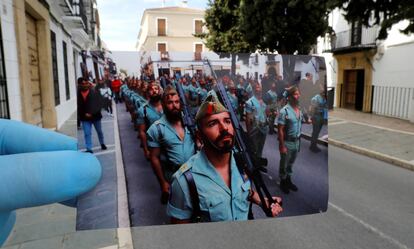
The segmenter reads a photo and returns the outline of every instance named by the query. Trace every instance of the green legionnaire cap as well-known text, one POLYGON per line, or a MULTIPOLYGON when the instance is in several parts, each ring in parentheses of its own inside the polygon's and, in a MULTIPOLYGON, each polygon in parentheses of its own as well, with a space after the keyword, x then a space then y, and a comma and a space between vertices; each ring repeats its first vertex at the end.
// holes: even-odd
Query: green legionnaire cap
POLYGON ((163 95, 163 99, 168 96, 171 95, 178 95, 178 94, 175 88, 173 87, 175 86, 169 85, 168 84, 164 90, 163 95))
POLYGON ((198 111, 195 117, 196 122, 200 121, 203 118, 210 115, 217 114, 224 112, 229 112, 221 103, 218 99, 217 95, 216 94, 212 89, 210 92, 208 92, 207 96, 203 102, 202 102, 198 111))
POLYGON ((299 88, 296 86, 290 86, 292 87, 285 88, 287 95, 287 96, 291 96, 297 91, 299 91, 299 88))

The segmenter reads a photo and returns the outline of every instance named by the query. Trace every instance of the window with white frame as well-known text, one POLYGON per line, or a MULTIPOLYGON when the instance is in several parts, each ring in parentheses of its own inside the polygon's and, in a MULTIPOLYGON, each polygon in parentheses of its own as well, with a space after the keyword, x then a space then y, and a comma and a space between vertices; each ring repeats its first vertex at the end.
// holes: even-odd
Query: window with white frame
POLYGON ((202 34, 203 21, 201 20, 194 20, 194 34, 202 34))
POLYGON ((167 32, 167 19, 165 18, 157 18, 157 32, 158 36, 166 36, 167 32))

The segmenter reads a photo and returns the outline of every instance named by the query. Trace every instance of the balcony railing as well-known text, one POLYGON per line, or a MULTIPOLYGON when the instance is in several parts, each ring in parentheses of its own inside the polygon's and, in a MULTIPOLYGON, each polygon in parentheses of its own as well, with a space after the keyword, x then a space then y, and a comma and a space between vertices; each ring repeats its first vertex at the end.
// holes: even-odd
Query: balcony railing
POLYGON ((378 28, 374 27, 369 28, 363 28, 358 30, 350 29, 345 31, 339 32, 334 35, 326 36, 324 42, 324 52, 333 52, 357 48, 363 49, 366 48, 376 48, 376 39, 378 32, 378 28))
POLYGON ((202 60, 202 56, 201 52, 194 52, 194 60, 197 61, 201 61, 202 60))
POLYGON ((164 61, 168 61, 169 59, 169 53, 167 52, 160 52, 161 60, 164 61))
POLYGON ((66 0, 64 1, 69 4, 70 4, 72 9, 72 10, 63 17, 63 20, 67 22, 72 28, 83 28, 87 34, 88 26, 88 19, 86 13, 85 7, 83 1, 84 0, 69 0, 66 2, 66 0))
POLYGON ((80 16, 85 26, 85 30, 88 30, 88 24, 87 20, 86 11, 85 7, 83 3, 83 0, 79 0, 79 9, 78 16, 80 16))

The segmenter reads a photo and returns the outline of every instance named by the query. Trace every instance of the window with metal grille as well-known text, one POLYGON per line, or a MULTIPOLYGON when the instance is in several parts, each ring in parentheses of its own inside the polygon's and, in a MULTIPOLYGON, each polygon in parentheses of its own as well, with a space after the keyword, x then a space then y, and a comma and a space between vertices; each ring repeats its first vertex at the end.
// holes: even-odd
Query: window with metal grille
POLYGON ((157 19, 158 35, 159 36, 166 36, 166 19, 158 18, 160 19, 157 19))
POLYGON ((351 46, 359 45, 361 44, 362 36, 362 24, 359 22, 352 22, 351 31, 351 46))
POLYGON ((55 106, 59 105, 60 103, 59 82, 58 77, 58 70, 57 57, 56 40, 56 36, 54 32, 52 30, 51 33, 51 40, 52 60, 53 78, 54 84, 55 104, 55 106))
POLYGON ((1 22, 0 24, 0 118, 9 119, 10 117, 8 101, 7 84, 5 68, 5 61, 3 49, 3 42, 2 35, 1 22))
POLYGON ((68 60, 67 51, 67 47, 66 42, 62 41, 63 49, 64 67, 65 81, 66 99, 67 100, 71 99, 70 98, 70 91, 69 82, 68 67, 68 63, 67 58, 68 60))

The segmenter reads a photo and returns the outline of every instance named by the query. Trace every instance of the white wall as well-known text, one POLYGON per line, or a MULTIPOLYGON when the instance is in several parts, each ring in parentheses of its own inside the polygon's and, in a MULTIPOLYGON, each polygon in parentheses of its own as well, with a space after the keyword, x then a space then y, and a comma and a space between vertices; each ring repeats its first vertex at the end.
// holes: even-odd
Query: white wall
POLYGON ((414 41, 412 42, 393 45, 384 47, 384 54, 381 56, 378 55, 374 57, 373 66, 375 70, 373 74, 374 95, 373 98, 373 112, 378 114, 405 119, 411 119, 414 123, 414 83, 413 68, 414 70, 412 59, 414 55, 414 41))
POLYGON ((0 0, 0 13, 3 43, 3 48, 5 60, 5 65, 7 85, 8 97, 8 102, 10 114, 10 118, 16 120, 22 120, 22 112, 21 97, 19 79, 19 67, 17 55, 16 39, 15 28, 14 16, 12 4, 12 0, 0 0))
POLYGON ((332 26, 335 31, 335 32, 339 33, 338 32, 346 31, 350 29, 350 26, 345 19, 343 15, 343 11, 341 11, 337 8, 329 14, 329 25, 332 26))
POLYGON ((304 79, 306 75, 306 73, 311 73, 313 78, 313 83, 315 84, 319 79, 319 73, 316 71, 315 66, 318 70, 319 68, 319 66, 316 61, 315 58, 313 58, 307 63, 302 62, 304 61, 296 61, 295 68, 294 72, 295 71, 300 71, 301 73, 301 79, 304 79))
POLYGON ((399 45, 395 45, 387 47, 385 47, 384 55, 381 57, 376 56, 373 62, 373 66, 375 70, 373 73, 373 85, 383 86, 414 87, 414 65, 413 61, 414 55, 414 40, 411 43, 399 45))
POLYGON ((384 41, 384 45, 387 46, 391 46, 406 43, 413 43, 414 41, 414 35, 410 35, 408 36, 400 32, 399 30, 406 28, 407 24, 408 26, 408 21, 401 21, 393 26, 389 32, 387 39, 384 41))
POLYGON ((60 24, 55 23, 52 18, 50 21, 50 28, 56 35, 56 48, 58 68, 59 89, 60 103, 56 108, 57 122, 57 128, 59 129, 64 123, 77 109, 76 96, 75 74, 73 64, 73 49, 71 37, 63 31, 60 24), (64 65, 63 44, 63 40, 66 44, 67 56, 67 62, 69 83, 69 87, 70 97, 68 101, 66 98, 66 89, 64 65))

